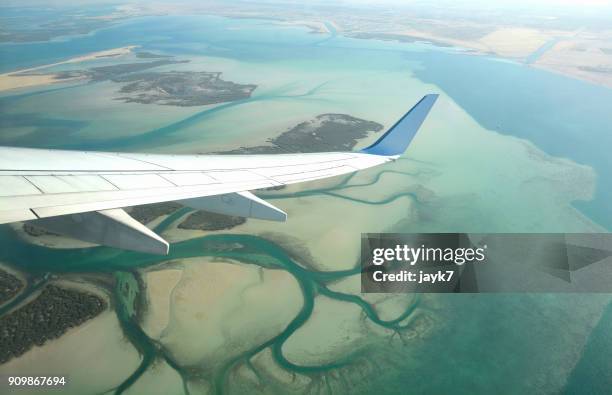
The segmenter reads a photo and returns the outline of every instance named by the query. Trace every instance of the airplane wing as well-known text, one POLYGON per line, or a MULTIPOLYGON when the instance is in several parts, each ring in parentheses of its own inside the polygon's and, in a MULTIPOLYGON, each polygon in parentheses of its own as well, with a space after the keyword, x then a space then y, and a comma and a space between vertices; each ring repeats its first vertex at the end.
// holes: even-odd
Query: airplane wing
POLYGON ((93 243, 150 253, 167 254, 169 246, 164 240, 128 215, 122 208, 139 205, 170 201, 177 201, 187 206, 218 213, 280 221, 286 220, 286 214, 248 191, 326 178, 353 172, 388 162, 395 159, 404 152, 439 95, 430 94, 425 96, 407 113, 372 145, 358 152, 303 153, 270 155, 165 155, 71 151, 0 147, 0 224, 21 221, 29 221, 50 231, 93 243))

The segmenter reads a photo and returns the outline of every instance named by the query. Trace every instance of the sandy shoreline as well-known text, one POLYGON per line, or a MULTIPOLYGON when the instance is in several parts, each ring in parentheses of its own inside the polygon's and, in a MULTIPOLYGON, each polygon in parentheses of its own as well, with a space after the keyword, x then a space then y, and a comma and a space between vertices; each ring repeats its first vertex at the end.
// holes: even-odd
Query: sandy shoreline
POLYGON ((108 50, 93 52, 89 54, 68 59, 64 61, 14 71, 6 73, 0 74, 0 92, 15 89, 38 86, 61 82, 69 82, 78 78, 73 78, 58 80, 55 74, 46 74, 34 75, 25 74, 58 65, 82 62, 99 59, 99 58, 118 57, 130 54, 137 46, 126 46, 108 50))
POLYGON ((308 27, 313 33, 332 34, 338 32, 346 37, 375 40, 408 42, 417 41, 429 42, 434 45, 453 47, 466 50, 465 54, 492 56, 527 64, 539 69, 607 87, 612 87, 612 57, 610 53, 605 53, 601 48, 606 49, 606 39, 598 40, 580 32, 549 29, 542 29, 513 26, 500 27, 478 38, 455 37, 417 28, 395 29, 382 29, 374 32, 340 24, 330 20, 325 21, 304 19, 290 20, 279 21, 280 25, 308 27), (555 40, 560 40, 544 51, 535 62, 530 63, 528 59, 539 51, 550 42, 555 40), (332 25, 336 32, 331 32, 327 24, 332 25))

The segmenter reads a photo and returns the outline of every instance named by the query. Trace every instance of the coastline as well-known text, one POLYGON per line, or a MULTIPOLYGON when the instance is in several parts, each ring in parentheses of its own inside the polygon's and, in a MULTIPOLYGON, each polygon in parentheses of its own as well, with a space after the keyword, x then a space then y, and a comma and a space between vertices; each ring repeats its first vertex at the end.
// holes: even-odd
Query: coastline
POLYGON ((81 79, 80 77, 57 79, 57 74, 53 73, 47 74, 38 74, 32 73, 44 69, 65 64, 77 63, 111 57, 119 57, 127 55, 133 52, 138 46, 132 45, 112 49, 94 52, 84 55, 71 58, 64 61, 38 66, 30 68, 22 69, 0 74, 0 92, 17 89, 34 87, 47 85, 55 83, 62 83, 71 82, 81 79))
MULTIPOLYGON (((384 30, 373 32, 343 29, 340 24, 332 20, 315 20, 282 18, 277 21, 279 25, 304 27, 317 34, 341 35, 347 38, 371 40, 404 42, 408 43, 417 42, 423 42, 439 48, 451 48, 464 51, 467 55, 492 56, 501 60, 513 61, 537 68, 541 70, 606 87, 612 89, 612 58, 608 58, 604 55, 597 54, 601 65, 606 70, 602 71, 585 69, 581 62, 581 57, 568 55, 562 52, 569 46, 580 47, 582 38, 577 37, 575 32, 553 31, 541 31, 537 29, 516 27, 504 27, 489 33, 477 39, 467 39, 447 37, 413 29, 393 30, 384 30), (551 53, 556 54, 558 58, 551 58, 551 53)), ((228 18, 240 18, 237 16, 219 14, 228 18)), ((264 19, 252 14, 251 19, 264 19)))

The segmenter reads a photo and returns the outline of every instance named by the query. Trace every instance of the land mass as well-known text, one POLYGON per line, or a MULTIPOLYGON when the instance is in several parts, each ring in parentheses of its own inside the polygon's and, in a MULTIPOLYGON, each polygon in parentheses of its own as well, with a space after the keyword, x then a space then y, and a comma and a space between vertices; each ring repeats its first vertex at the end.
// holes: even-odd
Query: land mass
POLYGON ((290 153, 324 152, 329 151, 349 151, 357 144, 358 140, 368 137, 369 133, 381 131, 384 126, 379 123, 358 118, 345 114, 321 114, 310 120, 303 122, 274 138, 269 140, 269 145, 246 147, 228 151, 218 152, 222 154, 255 154, 290 153))
POLYGON ((154 204, 139 206, 132 207, 130 211, 130 216, 138 221, 143 224, 147 224, 158 218, 162 216, 171 214, 183 206, 175 202, 163 202, 154 204))
POLYGON ((227 230, 246 222, 245 218, 241 217, 219 214, 201 210, 190 215, 177 227, 181 229, 198 230, 212 231, 223 230, 227 230))
POLYGON ((65 79, 86 78, 94 82, 110 80, 114 81, 121 76, 130 73, 138 72, 156 67, 172 64, 186 63, 189 61, 181 61, 165 59, 163 60, 157 60, 149 62, 144 62, 126 63, 114 65, 95 67, 84 70, 78 70, 64 71, 57 73, 55 78, 59 80, 65 79))
POLYGON ((18 278, 12 274, 4 270, 0 270, 0 305, 1 305, 13 298, 24 286, 24 283, 18 278))
POLYGON ((166 72, 151 72, 130 74, 119 77, 113 78, 114 82, 128 83, 122 87, 119 92, 125 95, 118 98, 120 100, 145 104, 153 104, 183 106, 200 106, 244 99, 249 98, 258 85, 250 84, 239 84, 221 79, 221 72, 170 71, 166 72))
MULTIPOLYGON (((181 5, 180 10, 163 10, 167 13, 213 14, 234 18, 259 18, 285 25, 305 26, 315 33, 333 37, 337 35, 360 39, 390 40, 404 42, 428 42, 439 47, 455 47, 473 55, 492 55, 607 86, 612 87, 612 30, 606 14, 610 11, 601 5, 598 12, 584 13, 579 4, 554 7, 529 9, 508 7, 481 7, 476 5, 464 4, 453 7, 432 7, 427 3, 415 2, 359 5, 341 4, 330 6, 324 2, 315 2, 306 8, 294 2, 286 1, 267 3, 244 1, 239 8, 222 3, 181 5)), ((160 8, 152 5, 140 5, 138 12, 146 14, 157 12, 160 8)), ((590 5, 592 11, 598 11, 595 5, 590 5)))
MULTIPOLYGON (((38 10, 34 12, 28 10, 17 17, 10 12, 3 11, 0 15, 0 43, 9 42, 18 43, 46 41, 61 37, 75 35, 86 34, 98 29, 105 28, 127 18, 141 15, 141 11, 127 4, 123 5, 117 4, 110 8, 105 5, 90 4, 86 7, 79 7, 77 12, 72 6, 61 7, 58 3, 51 7, 38 10)), ((6 4, 6 9, 11 10, 13 6, 6 4)))
POLYGON ((170 56, 147 52, 136 52, 135 58, 152 60, 79 69, 47 73, 41 70, 49 67, 69 63, 79 62, 106 57, 115 57, 129 54, 136 46, 130 46, 107 51, 102 51, 56 63, 13 72, 0 75, 0 91, 4 90, 42 85, 60 82, 87 80, 94 82, 111 81, 122 85, 118 92, 121 96, 115 99, 130 103, 153 104, 179 106, 197 106, 214 104, 249 98, 258 85, 252 84, 239 84, 221 79, 221 72, 199 71, 148 71, 154 68, 175 64, 189 63, 189 60, 177 60, 170 56))
POLYGON ((31 223, 27 222, 23 224, 23 228, 24 232, 31 236, 36 237, 47 235, 52 235, 56 236, 58 234, 56 234, 31 223))
POLYGON ((71 78, 65 76, 62 79, 61 74, 40 72, 41 70, 52 67, 65 64, 79 63, 98 59, 100 58, 119 57, 130 54, 136 46, 127 46, 108 50, 94 52, 89 54, 72 58, 58 62, 0 74, 0 91, 22 88, 42 86, 62 82, 69 82, 82 77, 82 75, 75 75, 71 78))
POLYGON ((242 1, 239 8, 226 2, 176 3, 171 7, 153 2, 116 5, 110 9, 87 8, 83 14, 75 15, 61 11, 54 15, 44 13, 39 16, 32 15, 32 23, 16 25, 9 15, 0 19, 4 23, 0 29, 0 41, 24 42, 43 41, 66 35, 84 34, 132 17, 168 15, 217 15, 234 18, 257 18, 285 25, 305 26, 314 33, 365 39, 395 40, 403 42, 424 41, 440 46, 461 48, 472 54, 493 55, 608 86, 612 86, 612 72, 607 70, 612 64, 611 30, 609 20, 605 16, 609 9, 593 8, 594 12, 584 13, 579 4, 529 10, 510 7, 483 7, 467 4, 451 7, 432 7, 428 3, 412 2, 401 4, 370 4, 361 6, 342 4, 330 6, 323 2, 313 2, 308 8, 291 1, 270 2, 242 1))
POLYGON ((35 300, 18 309, 0 317, 0 365, 15 357, 22 355, 34 346, 41 346, 47 341, 59 337, 71 327, 76 327, 99 314, 107 308, 107 303, 99 297, 93 294, 48 284, 35 300))

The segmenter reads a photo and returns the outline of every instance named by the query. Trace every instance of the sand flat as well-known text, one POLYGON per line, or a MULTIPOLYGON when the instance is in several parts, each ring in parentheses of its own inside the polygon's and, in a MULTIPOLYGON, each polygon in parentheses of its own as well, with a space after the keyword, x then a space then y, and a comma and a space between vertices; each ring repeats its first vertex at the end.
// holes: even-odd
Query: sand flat
POLYGON ((290 361, 299 365, 316 365, 334 362, 339 359, 359 350, 369 342, 374 340, 368 337, 369 332, 362 320, 362 311, 360 307, 354 304, 335 300, 319 295, 315 300, 315 306, 311 318, 291 336, 283 346, 284 355, 290 361))
POLYGON ((575 77, 612 88, 612 53, 603 51, 612 37, 612 33, 608 33, 609 40, 597 40, 590 37, 577 37, 560 41, 538 59, 534 64, 535 67, 553 71, 568 76, 575 77))
POLYGON ((25 69, 18 70, 7 73, 0 74, 0 91, 40 86, 61 82, 71 82, 81 78, 57 79, 57 75, 52 73, 50 74, 27 74, 51 67, 64 64, 77 63, 94 60, 101 58, 114 57, 119 57, 131 53, 136 46, 126 46, 113 49, 95 52, 89 54, 68 59, 68 60, 58 62, 25 69))
POLYGON ((146 285, 147 310, 144 316, 143 329, 149 337, 156 339, 160 337, 163 331, 169 323, 170 315, 170 302, 171 294, 182 277, 184 271, 177 269, 165 269, 161 270, 148 271, 144 275, 144 281, 146 285))
POLYGON ((95 247, 96 244, 86 242, 63 236, 52 234, 45 234, 38 236, 33 236, 24 231, 23 227, 23 223, 19 222, 17 223, 9 224, 15 231, 20 238, 31 244, 51 248, 63 249, 86 248, 95 247))
POLYGON ((302 295, 295 279, 288 273, 282 270, 268 270, 234 261, 206 258, 191 258, 180 261, 184 266, 184 275, 172 295, 171 304, 171 321, 159 340, 172 354, 181 365, 210 364, 220 364, 232 357, 253 347, 281 332, 302 306, 302 295))
POLYGON ((508 28, 500 28, 478 40, 493 52, 502 57, 523 59, 543 45, 554 36, 552 34, 536 29, 513 27, 508 28))
MULTIPOLYGON (((49 342, 41 347, 34 347, 23 355, 0 366, 0 375, 13 375, 17 373, 23 376, 65 376, 68 384, 63 392, 67 394, 100 393, 118 385, 134 371, 140 362, 140 355, 124 337, 118 322, 115 312, 108 310, 76 328, 71 329, 59 338, 49 342)), ((20 388, 15 391, 16 394, 36 393, 38 391, 20 388)))

